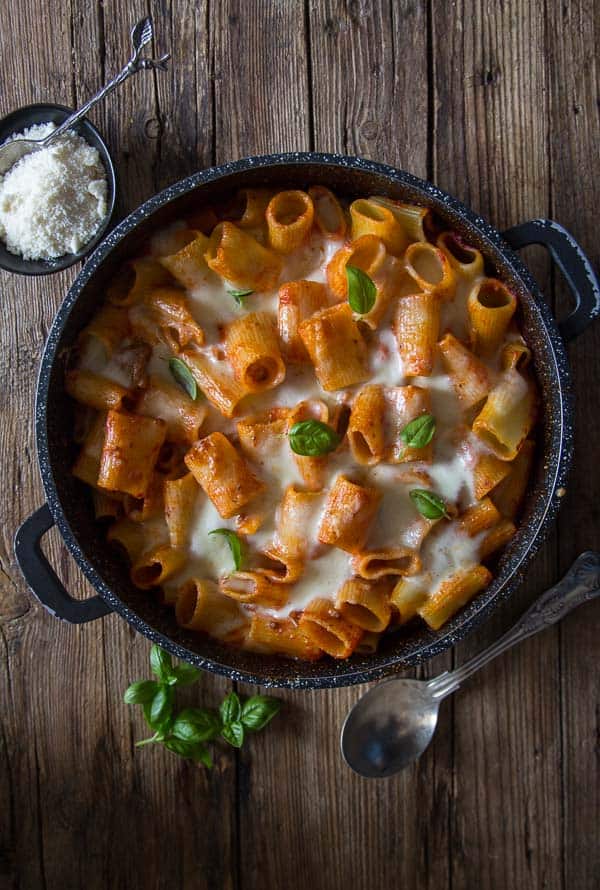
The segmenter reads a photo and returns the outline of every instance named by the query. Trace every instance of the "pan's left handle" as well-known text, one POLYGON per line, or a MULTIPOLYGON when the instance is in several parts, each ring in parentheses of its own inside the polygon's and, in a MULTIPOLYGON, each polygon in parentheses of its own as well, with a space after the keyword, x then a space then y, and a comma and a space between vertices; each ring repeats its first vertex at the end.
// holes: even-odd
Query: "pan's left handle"
POLYGON ((584 331, 594 319, 600 315, 600 284, 592 264, 575 238, 560 223, 547 219, 535 219, 515 226, 503 232, 503 237, 513 249, 518 249, 534 244, 543 245, 549 252, 561 271, 574 298, 574 308, 567 317, 559 322, 559 330, 566 341, 572 340, 584 331))
POLYGON ((33 594, 50 614, 69 622, 79 624, 100 618, 111 612, 110 606, 99 596, 95 596, 85 600, 74 599, 66 590, 42 551, 40 546, 42 538, 55 523, 48 505, 45 504, 24 521, 15 535, 14 548, 18 564, 33 594))

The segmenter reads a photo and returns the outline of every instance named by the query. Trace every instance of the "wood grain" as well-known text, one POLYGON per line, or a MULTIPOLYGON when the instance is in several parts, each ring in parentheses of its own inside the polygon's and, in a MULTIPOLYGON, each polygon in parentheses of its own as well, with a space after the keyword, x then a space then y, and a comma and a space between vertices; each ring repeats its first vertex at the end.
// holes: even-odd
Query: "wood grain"
MULTIPOLYGON (((550 56, 550 154, 553 184, 551 214, 575 235, 598 270, 600 263, 600 250, 595 231, 599 196, 597 157, 589 148, 598 142, 600 128, 599 115, 600 75, 595 51, 600 35, 599 5, 588 2, 550 5, 547 29, 555 51, 550 56)), ((598 643, 600 632, 600 611, 594 603, 575 612, 560 625, 560 677, 563 805, 564 887, 591 887, 600 885, 600 847, 598 843, 597 816, 600 811, 600 661, 598 643)), ((597 456, 600 448, 596 381, 600 378, 600 354, 598 350, 598 327, 593 327, 569 347, 576 395, 574 467, 562 514, 559 519, 560 567, 564 571, 580 550, 600 548, 600 513, 595 495, 599 476, 597 456)), ((565 315, 572 302, 559 276, 556 277, 558 315, 565 315)))
MULTIPOLYGON (((32 426, 36 370, 53 315, 77 269, 44 279, 31 280, 0 273, 3 323, 0 327, 0 454, 4 475, 0 508, 0 886, 18 890, 210 888, 328 890, 402 886, 435 890, 594 889, 600 884, 598 730, 598 608, 592 604, 490 666, 442 709, 437 739, 417 766, 390 781, 361 781, 341 763, 337 735, 346 712, 365 689, 281 694, 285 710, 264 734, 253 736, 240 754, 221 746, 211 774, 158 750, 135 750, 133 744, 145 731, 138 713, 120 701, 128 682, 148 675, 149 644, 115 616, 82 627, 64 626, 31 599, 14 562, 11 537, 21 520, 43 502, 32 426)), ((569 227, 599 265, 595 231, 600 192, 597 175, 599 9, 593 0, 564 3, 391 0, 219 0, 148 0, 136 10, 116 0, 33 2, 0 5, 0 113, 42 99, 73 105, 93 93, 129 56, 129 30, 137 14, 153 13, 157 34, 155 53, 172 52, 170 72, 138 74, 91 116, 107 139, 119 171, 121 215, 163 186, 209 164, 255 153, 311 148, 360 154, 408 169, 457 195, 500 227, 549 213, 569 227)), ((596 383, 600 378, 600 327, 594 327, 570 348, 578 395, 576 464, 557 530, 536 558, 520 593, 454 653, 457 664, 490 641, 586 547, 599 546, 596 383)), ((92 593, 54 531, 44 546, 69 590, 78 597, 92 593)), ((567 296, 540 250, 525 254, 543 289, 564 312, 567 296)), ((215 704, 230 684, 207 673, 184 700, 215 704)), ((431 675, 452 666, 449 652, 419 672, 431 675)))

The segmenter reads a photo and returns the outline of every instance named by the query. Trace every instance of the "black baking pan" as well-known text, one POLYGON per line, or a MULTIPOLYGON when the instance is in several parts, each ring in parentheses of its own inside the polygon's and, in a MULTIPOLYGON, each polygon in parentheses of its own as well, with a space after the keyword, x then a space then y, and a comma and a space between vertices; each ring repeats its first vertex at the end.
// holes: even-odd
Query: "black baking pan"
POLYGON ((360 158, 314 153, 294 153, 249 158, 200 172, 155 195, 122 222, 100 244, 71 287, 55 319, 43 354, 37 390, 36 423, 38 455, 47 503, 25 521, 16 535, 15 546, 18 562, 34 594, 52 614, 75 623, 97 619, 114 610, 139 631, 177 657, 216 673, 262 685, 307 688, 342 686, 381 678, 433 657, 454 644, 484 620, 518 585, 525 569, 543 539, 565 491, 573 444, 571 383, 564 342, 578 336, 600 312, 600 286, 591 265, 573 238, 557 223, 546 220, 531 220, 502 233, 439 188, 394 168, 360 158), (107 285, 124 260, 137 253, 153 231, 207 204, 222 200, 244 185, 304 188, 311 184, 324 184, 343 196, 379 194, 431 207, 447 227, 458 231, 484 254, 487 262, 519 297, 522 326, 532 351, 542 402, 538 455, 519 530, 500 558, 492 584, 437 632, 415 624, 384 636, 375 655, 357 655, 341 661, 302 662, 225 647, 217 641, 179 628, 172 611, 162 607, 156 598, 132 586, 127 567, 104 540, 104 530, 95 522, 89 490, 70 473, 75 454, 71 436, 73 406, 64 389, 64 357, 102 300, 107 285), (539 288, 514 251, 532 243, 545 245, 564 275, 574 299, 574 310, 558 326, 539 288), (85 602, 70 597, 39 548, 42 536, 56 523, 69 550, 99 594, 85 602))

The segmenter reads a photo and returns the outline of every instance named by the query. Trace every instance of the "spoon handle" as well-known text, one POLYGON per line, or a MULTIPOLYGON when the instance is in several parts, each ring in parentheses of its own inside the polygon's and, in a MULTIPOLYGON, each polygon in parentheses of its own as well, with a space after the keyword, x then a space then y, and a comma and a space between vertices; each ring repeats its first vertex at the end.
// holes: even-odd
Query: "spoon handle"
POLYGON ((166 70, 166 63, 170 56, 167 54, 158 59, 147 59, 141 57, 141 52, 144 46, 152 40, 153 34, 152 20, 149 16, 138 22, 131 31, 131 39, 133 51, 129 61, 116 76, 104 86, 82 106, 65 120, 51 135, 46 142, 47 144, 71 128, 88 113, 90 109, 102 100, 131 75, 141 70, 157 68, 166 70))
POLYGON ((432 697, 440 699, 455 691, 462 682, 493 659, 517 643, 559 621, 574 608, 600 595, 600 553, 588 551, 580 555, 563 578, 555 585, 540 596, 509 631, 489 647, 452 672, 447 672, 430 681, 427 685, 432 697))

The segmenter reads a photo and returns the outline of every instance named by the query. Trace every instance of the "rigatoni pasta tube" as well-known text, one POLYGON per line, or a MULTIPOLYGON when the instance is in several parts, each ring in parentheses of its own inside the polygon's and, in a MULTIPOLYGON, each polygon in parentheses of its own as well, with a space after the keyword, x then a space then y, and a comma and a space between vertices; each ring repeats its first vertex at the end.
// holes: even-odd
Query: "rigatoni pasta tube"
POLYGON ((421 560, 418 552, 408 547, 401 546, 359 552, 353 559, 352 564, 357 574, 366 579, 378 579, 388 576, 417 574, 421 569, 421 560))
POLYGON ((284 496, 277 513, 277 524, 275 542, 276 549, 292 558, 303 560, 306 556, 309 544, 307 532, 313 525, 316 510, 321 502, 322 496, 321 492, 313 492, 301 491, 295 485, 291 485, 286 488, 284 496))
POLYGON ((226 359, 217 357, 210 349, 203 351, 190 350, 183 350, 180 357, 185 361, 198 385, 208 400, 226 417, 232 417, 239 402, 247 392, 246 388, 234 375, 232 367, 226 359))
POLYGON ((360 552, 367 538, 370 526, 382 497, 381 492, 371 486, 365 486, 355 482, 340 474, 336 479, 328 495, 318 533, 318 538, 321 543, 332 545, 351 553, 360 552))
POLYGON ((418 610, 419 615, 423 618, 431 629, 437 630, 444 624, 462 607, 489 584, 492 579, 491 573, 483 566, 479 565, 460 570, 446 580, 441 583, 438 589, 418 610))
POLYGON ((511 469, 510 464, 501 460, 494 455, 486 452, 477 456, 475 465, 473 471, 473 487, 475 496, 478 500, 484 497, 491 491, 510 473, 511 469))
POLYGON ((227 356, 234 370, 236 377, 247 392, 260 392, 277 386, 285 377, 286 369, 281 355, 275 325, 267 312, 254 312, 246 314, 227 325, 225 333, 225 348, 227 356))
POLYGON ((346 300, 348 295, 348 286, 346 274, 346 266, 358 267, 373 280, 384 265, 386 258, 386 250, 385 245, 381 239, 374 235, 364 235, 341 248, 334 255, 327 266, 327 278, 330 289, 338 300, 346 300))
POLYGON ((231 639, 233 635, 239 636, 241 630, 247 626, 248 620, 236 602, 221 593, 216 583, 207 579, 191 578, 184 583, 177 593, 175 612, 177 623, 187 629, 207 633, 218 639, 231 639))
POLYGON ((345 620, 367 631, 380 632, 386 629, 390 622, 391 616, 391 608, 389 600, 390 586, 387 582, 371 582, 354 578, 345 582, 336 594, 335 606, 345 620))
POLYGON ((303 243, 312 227, 314 215, 314 209, 312 200, 308 194, 301 190, 290 190, 276 193, 271 199, 267 207, 266 216, 270 244, 272 248, 280 253, 289 254, 303 243))
POLYGON ((109 287, 107 293, 108 302, 120 307, 130 306, 144 298, 147 292, 156 287, 168 284, 172 280, 168 271, 162 266, 158 260, 151 257, 141 257, 125 264, 109 287))
POLYGON ((372 465, 377 463, 383 458, 385 447, 384 422, 385 402, 382 385, 370 384, 360 389, 353 400, 347 434, 348 440, 353 457, 359 463, 365 465, 372 465))
POLYGON ((259 291, 269 290, 276 286, 281 272, 281 261, 278 255, 263 246, 253 237, 230 222, 218 223, 212 231, 205 257, 208 266, 219 275, 241 287, 259 291))
POLYGON ((177 252, 168 256, 161 257, 159 261, 184 288, 191 290, 201 282, 208 269, 204 256, 208 247, 208 237, 201 232, 195 231, 190 231, 190 241, 177 252))
POLYGON ((490 374, 487 367, 478 358, 449 332, 439 342, 439 348, 445 368, 452 381, 455 392, 465 409, 475 406, 485 398, 490 390, 491 386, 490 374))
POLYGON ((402 625, 413 619, 418 613, 418 609, 426 602, 428 593, 427 583, 422 578, 416 579, 409 577, 402 577, 395 585, 390 595, 390 602, 397 614, 397 623, 402 625))
POLYGON ((219 580, 220 588, 224 595, 228 596, 240 602, 260 605, 267 608, 282 608, 286 603, 289 596, 289 590, 288 585, 275 582, 260 573, 252 571, 237 571, 219 580))
POLYGON ((456 232, 446 231, 439 235, 436 244, 446 255, 451 265, 462 279, 473 280, 483 275, 484 269, 484 263, 483 256, 480 251, 469 245, 456 232))
POLYGON ((78 340, 81 351, 90 345, 90 341, 94 341, 101 346, 107 360, 110 357, 123 339, 129 335, 131 328, 127 310, 106 303, 80 333, 78 340))
POLYGON ((457 526, 470 537, 474 537, 481 532, 490 528, 498 522, 501 518, 499 512, 489 497, 486 497, 478 503, 473 505, 461 514, 456 521, 457 526))
POLYGON ((307 638, 301 631, 297 623, 290 618, 275 618, 269 615, 254 613, 251 618, 250 627, 245 638, 245 648, 261 653, 275 653, 293 658, 298 658, 304 660, 317 660, 323 654, 322 650, 307 638))
POLYGON ((226 437, 221 432, 214 432, 202 439, 192 447, 185 457, 186 466, 211 500, 222 517, 229 518, 235 514, 265 488, 264 483, 255 477, 248 464, 226 437))
POLYGON ((119 409, 122 405, 123 401, 129 394, 129 390, 115 382, 90 371, 74 369, 66 373, 65 388, 68 394, 78 402, 99 410, 106 411, 110 409, 119 409))
POLYGON ((408 295, 399 299, 394 319, 394 330, 405 376, 431 376, 436 356, 440 321, 440 298, 437 292, 428 291, 414 295, 408 295))
POLYGON ((496 279, 485 278, 475 282, 468 295, 467 304, 469 316, 472 346, 476 353, 482 355, 491 355, 497 350, 504 337, 509 324, 516 310, 516 296, 504 284, 496 279))
POLYGON ((431 212, 428 208, 417 205, 407 204, 382 196, 372 196, 370 200, 387 208, 391 211, 406 233, 408 240, 424 242, 428 241, 435 231, 435 226, 431 212))
POLYGON ((336 238, 345 238, 347 225, 343 209, 334 194, 324 186, 311 186, 308 191, 314 205, 314 223, 324 237, 329 239, 336 238))
POLYGON ((517 455, 520 447, 534 424, 536 413, 535 391, 532 383, 512 368, 503 374, 496 385, 490 392, 482 410, 473 423, 473 432, 502 460, 513 460, 517 455))
POLYGON ((100 413, 94 420, 84 439, 79 453, 72 470, 73 475, 90 485, 96 488, 100 469, 100 463, 106 435, 106 414, 100 413))
POLYGON ((407 444, 401 436, 407 425, 420 416, 431 412, 431 399, 429 390, 413 385, 396 387, 384 387, 383 391, 385 408, 383 416, 384 420, 384 461, 391 463, 403 463, 412 461, 431 462, 433 455, 433 446, 432 442, 419 448, 407 444))
POLYGON ((130 494, 136 498, 144 497, 151 480, 160 449, 165 439, 166 425, 162 420, 131 414, 122 413, 110 410, 107 415, 104 445, 102 451, 98 480, 98 487, 130 494))
POLYGON ((316 646, 335 658, 346 658, 354 651, 363 633, 362 629, 344 619, 330 600, 318 596, 310 602, 303 612, 299 622, 299 629, 316 646))
POLYGON ((174 548, 169 545, 161 545, 144 552, 134 563, 130 571, 132 583, 139 588, 148 589, 161 585, 167 579, 178 572, 183 566, 187 557, 185 551, 174 548))
POLYGON ((365 235, 374 235, 380 238, 384 243, 388 252, 395 256, 399 256, 404 250, 408 241, 405 231, 389 208, 368 199, 357 199, 350 204, 351 228, 351 237, 353 241, 365 235))
POLYGON ((240 217, 237 221, 237 225, 241 228, 248 229, 259 229, 265 226, 266 222, 266 209, 273 195, 273 190, 264 188, 246 188, 240 190, 239 197, 242 202, 243 209, 240 217))
POLYGON ((150 291, 145 300, 145 304, 151 309, 154 322, 160 328, 161 338, 173 352, 177 352, 189 346, 201 347, 204 342, 204 333, 202 329, 191 315, 189 304, 183 292, 175 288, 162 287, 150 291))
POLYGON ((454 294, 456 283, 456 274, 445 253, 431 244, 427 243, 416 242, 408 247, 405 253, 403 262, 407 272, 415 282, 420 291, 426 292, 434 289, 442 301, 451 298, 454 294))
POLYGON ((165 519, 169 532, 170 542, 173 547, 185 547, 189 540, 192 516, 195 502, 199 492, 198 485, 193 474, 189 473, 177 479, 164 481, 164 505, 165 519))
POLYGON ((369 377, 367 347, 359 328, 353 317, 351 307, 346 303, 341 303, 332 307, 319 311, 303 322, 299 327, 299 332, 312 362, 319 382, 325 391, 335 391, 364 381, 369 377))
POLYGON ((325 308, 328 304, 327 291, 325 285, 319 282, 304 280, 286 282, 280 287, 278 298, 278 324, 279 336, 286 360, 291 363, 301 363, 309 360, 308 354, 300 336, 298 329, 301 322, 319 310, 325 308))
POLYGON ((479 558, 483 561, 487 559, 497 551, 504 548, 516 532, 516 526, 511 520, 505 519, 501 519, 498 523, 490 529, 481 542, 479 553, 479 558))
POLYGON ((166 382, 158 376, 151 376, 147 389, 142 394, 136 404, 135 409, 140 415, 164 419, 167 428, 166 437, 170 441, 194 443, 199 437, 200 431, 207 412, 206 404, 198 400, 192 400, 181 388, 166 382))
MULTIPOLYGON (((323 487, 328 460, 328 456, 308 456, 293 454, 295 463, 301 475, 305 485, 310 491, 318 491, 323 487)), ((299 403, 289 411, 287 423, 288 431, 298 422, 314 419, 324 423, 329 423, 331 419, 328 407, 325 402, 319 399, 309 399, 299 403)))
POLYGON ((531 360, 532 354, 530 349, 522 339, 511 341, 505 344, 501 353, 501 364, 503 370, 512 369, 523 371, 529 364, 531 360))
POLYGON ((535 451, 535 444, 533 440, 527 439, 521 447, 518 454, 512 464, 507 464, 510 471, 507 476, 492 493, 492 499, 503 516, 513 520, 517 517, 529 480, 535 451))
POLYGON ((131 563, 135 563, 144 551, 149 549, 154 544, 158 544, 157 540, 149 539, 147 527, 126 517, 122 517, 115 522, 111 524, 107 534, 107 540, 112 544, 125 551, 131 563))

